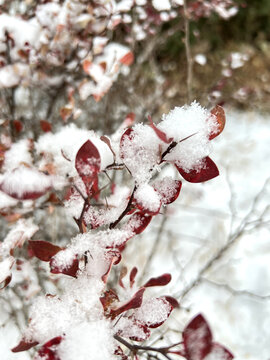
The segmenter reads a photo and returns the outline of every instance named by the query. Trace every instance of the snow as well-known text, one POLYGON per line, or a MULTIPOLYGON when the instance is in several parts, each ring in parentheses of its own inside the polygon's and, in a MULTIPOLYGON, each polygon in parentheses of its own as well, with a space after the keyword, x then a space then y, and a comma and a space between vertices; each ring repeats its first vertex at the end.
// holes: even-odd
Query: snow
POLYGON ((169 315, 171 310, 171 306, 166 300, 157 298, 149 298, 145 300, 144 299, 142 306, 134 311, 134 317, 141 322, 147 325, 148 326, 150 326, 162 323, 167 319, 169 315))
POLYGON ((168 114, 163 116, 161 123, 158 124, 158 128, 166 133, 167 136, 172 138, 179 143, 170 153, 166 155, 165 160, 176 163, 179 167, 183 168, 187 172, 193 169, 199 169, 202 165, 202 159, 210 154, 212 146, 209 140, 209 135, 216 132, 217 124, 215 119, 207 110, 203 108, 197 103, 193 102, 190 107, 185 106, 183 107, 177 107, 168 114))
POLYGON ((171 5, 169 0, 152 0, 152 3, 155 9, 159 11, 163 11, 172 9, 171 8, 171 5))
POLYGON ((151 185, 147 184, 141 184, 137 189, 135 193, 134 198, 138 203, 140 207, 144 210, 150 211, 150 212, 154 213, 158 212, 159 209, 161 204, 160 199, 158 192, 154 190, 154 189, 151 185))
POLYGON ((142 124, 138 124, 133 127, 131 138, 130 140, 128 136, 125 136, 123 141, 121 145, 121 152, 124 163, 131 173, 135 181, 139 184, 145 183, 150 180, 151 176, 151 169, 158 169, 157 165, 156 165, 159 161, 160 156, 159 151, 160 140, 152 129, 148 126, 142 124))
POLYGON ((207 63, 207 59, 205 55, 203 54, 197 54, 194 58, 195 62, 196 62, 202 66, 203 66, 207 63))
POLYGON ((9 172, 6 172, 0 179, 0 184, 1 190, 11 196, 19 199, 23 199, 29 195, 26 194, 36 193, 40 193, 41 195, 47 191, 52 185, 52 181, 51 177, 33 168, 31 168, 23 165, 9 172))
POLYGON ((25 241, 31 239, 34 234, 39 230, 38 226, 34 224, 32 219, 28 219, 19 219, 13 227, 9 232, 5 238, 1 243, 0 250, 0 255, 4 257, 9 255, 10 251, 16 247, 22 247, 25 241))

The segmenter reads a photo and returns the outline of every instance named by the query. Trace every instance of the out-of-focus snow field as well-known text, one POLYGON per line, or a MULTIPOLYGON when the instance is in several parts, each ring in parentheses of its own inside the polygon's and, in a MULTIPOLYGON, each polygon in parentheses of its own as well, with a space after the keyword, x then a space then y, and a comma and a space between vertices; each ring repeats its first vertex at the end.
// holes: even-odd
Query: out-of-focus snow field
MULTIPOLYGON (((256 113, 241 113, 227 109, 227 122, 224 132, 213 141, 213 152, 211 157, 219 167, 220 176, 204 184, 189 184, 183 181, 183 186, 178 200, 168 208, 168 217, 164 224, 155 254, 146 269, 144 279, 167 272, 172 272, 173 280, 169 286, 157 289, 158 293, 178 296, 195 279, 199 271, 217 252, 228 240, 231 234, 236 234, 239 224, 250 210, 255 197, 259 193, 270 174, 270 116, 263 116, 256 113)), ((203 275, 204 279, 188 293, 181 302, 181 308, 172 314, 171 327, 181 330, 194 314, 202 312, 212 328, 215 341, 219 341, 233 352, 236 360, 268 360, 270 356, 269 338, 270 334, 270 210, 265 208, 270 204, 270 182, 258 200, 253 215, 248 220, 249 224, 244 227, 247 231, 237 238, 235 242, 223 256, 203 275), (264 211, 262 222, 258 227, 256 222, 264 211), (190 312, 185 311, 188 307, 190 312)), ((131 268, 130 262, 141 270, 153 247, 163 219, 161 215, 155 219, 141 239, 133 239, 127 248, 124 258, 131 268)), ((23 353, 13 354, 8 350, 17 344, 20 336, 11 323, 0 328, 0 360, 30 360, 29 354, 23 353)))
MULTIPOLYGON (((183 186, 178 200, 168 208, 169 216, 159 240, 157 251, 146 271, 149 276, 156 276, 164 272, 172 272, 173 280, 169 289, 158 289, 159 293, 174 294, 178 300, 181 293, 196 277, 199 271, 217 252, 236 232, 242 220, 250 210, 256 196, 261 190, 270 174, 270 117, 254 113, 243 113, 227 109, 227 122, 224 132, 213 141, 213 152, 211 157, 219 167, 221 176, 203 184, 189 184, 183 181, 183 186)), ((174 314, 175 320, 179 322, 179 329, 183 327, 191 317, 200 312, 204 314, 212 329, 215 341, 219 341, 233 352, 236 360, 268 360, 270 356, 269 340, 270 336, 270 180, 257 200, 254 211, 244 227, 246 231, 241 235, 223 256, 203 276, 204 280, 184 297, 180 304, 191 311, 180 310, 174 314), (256 222, 260 217, 264 213, 261 223, 256 222)), ((134 265, 142 264, 149 255, 149 251, 157 238, 153 231, 154 227, 159 229, 162 221, 161 215, 154 222, 141 241, 136 243, 136 256, 132 255, 134 265)), ((130 254, 133 250, 131 245, 130 254)))

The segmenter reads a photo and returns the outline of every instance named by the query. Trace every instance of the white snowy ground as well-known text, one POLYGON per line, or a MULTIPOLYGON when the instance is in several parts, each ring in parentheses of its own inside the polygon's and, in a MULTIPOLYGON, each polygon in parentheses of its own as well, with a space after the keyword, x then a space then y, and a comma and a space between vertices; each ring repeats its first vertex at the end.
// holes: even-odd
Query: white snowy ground
MULTIPOLYGON (((146 272, 145 278, 171 271, 173 278, 170 287, 158 289, 159 293, 173 294, 179 296, 185 287, 195 279, 198 272, 228 240, 230 233, 235 234, 241 221, 250 208, 254 198, 270 175, 269 163, 270 153, 270 116, 262 116, 256 113, 240 113, 227 109, 227 124, 223 133, 213 141, 214 150, 211 156, 218 166, 221 174, 218 178, 204 184, 189 184, 183 181, 183 186, 179 199, 167 209, 169 216, 162 233, 156 254, 146 272), (231 215, 233 211, 234 219, 231 229, 231 215)), ((219 341, 233 352, 236 360, 268 360, 270 356, 270 230, 269 221, 270 213, 269 208, 265 215, 264 224, 240 236, 226 254, 220 258, 204 277, 211 281, 204 281, 187 294, 181 303, 182 307, 191 308, 189 313, 182 309, 172 316, 174 329, 178 323, 180 331, 193 315, 202 312, 212 328, 215 341, 219 341), (228 289, 227 285, 236 291, 234 293, 228 289), (269 298, 261 298, 269 294, 269 298)), ((158 216, 141 239, 133 239, 133 243, 127 249, 125 258, 141 269, 156 238, 156 234, 162 220, 162 216, 158 216)), ((19 337, 14 325, 11 323, 4 327, 0 327, 0 360, 30 360, 29 354, 24 353, 12 354, 9 349, 16 344, 19 337)), ((254 217, 250 219, 249 229, 258 224, 254 221, 270 203, 270 182, 257 204, 254 217)))
MULTIPOLYGON (((270 174, 270 116, 263 116, 257 113, 241 113, 227 109, 227 122, 224 132, 213 141, 214 150, 211 157, 219 167, 220 176, 204 184, 189 184, 183 181, 183 186, 178 200, 168 209, 169 217, 165 224, 156 254, 146 272, 151 276, 171 271, 173 278, 170 289, 161 290, 178 296, 195 279, 199 271, 229 239, 230 234, 235 235, 240 222, 250 210, 255 197, 259 193, 270 174), (234 219, 231 226, 232 212, 234 213, 234 219)), ((183 327, 191 317, 200 312, 204 314, 213 331, 214 339, 226 346, 234 353, 236 360, 270 360, 270 185, 270 181, 258 200, 253 216, 248 220, 247 232, 237 238, 234 244, 203 277, 211 281, 204 280, 184 297, 181 305, 190 309, 189 313, 183 310, 174 313, 175 320, 179 322, 179 329, 183 327), (260 225, 253 229, 258 223, 254 221, 259 218, 265 209, 265 213, 260 225)), ((143 264, 149 253, 149 248, 145 244, 154 243, 156 237, 153 233, 153 228, 158 228, 162 221, 161 215, 150 227, 149 231, 136 246, 137 257, 133 259, 134 264, 143 264)))

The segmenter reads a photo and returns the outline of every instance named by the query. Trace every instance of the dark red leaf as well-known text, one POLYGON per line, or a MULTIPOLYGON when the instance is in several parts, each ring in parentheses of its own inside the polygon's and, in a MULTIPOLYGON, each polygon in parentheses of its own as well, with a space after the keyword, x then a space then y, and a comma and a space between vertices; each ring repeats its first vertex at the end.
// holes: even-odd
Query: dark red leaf
POLYGON ((155 184, 153 184, 154 189, 159 193, 161 200, 162 204, 165 205, 171 204, 173 202, 178 198, 182 186, 182 182, 179 180, 173 180, 174 185, 171 189, 167 189, 166 186, 163 186, 162 188, 162 181, 161 181, 159 186, 155 186, 155 184))
POLYGON ((44 120, 40 120, 40 126, 43 132, 51 132, 52 130, 51 122, 50 124, 49 122, 44 120))
POLYGON ((164 286, 168 284, 171 280, 171 275, 168 273, 166 273, 158 277, 154 278, 152 278, 146 282, 143 286, 145 287, 160 286, 164 286))
POLYGON ((124 354, 124 353, 120 346, 118 346, 114 353, 115 355, 120 356, 122 360, 128 360, 128 356, 124 354))
POLYGON ((151 117, 149 114, 148 119, 150 123, 149 126, 154 130, 156 134, 159 138, 159 139, 168 144, 172 142, 173 138, 168 138, 166 134, 162 131, 156 127, 156 126, 153 122, 151 117))
POLYGON ((132 288, 135 281, 135 277, 136 277, 138 271, 137 267, 133 267, 133 268, 130 273, 130 288, 132 288))
POLYGON ((23 126, 22 122, 18 120, 14 120, 13 123, 14 127, 16 131, 16 132, 20 133, 22 131, 23 127, 23 126))
POLYGON ((39 342, 33 341, 28 342, 23 339, 22 339, 18 345, 11 349, 11 351, 15 353, 18 352, 26 351, 39 344, 37 343, 39 342))
POLYGON ((90 178, 94 178, 98 173, 100 171, 100 167, 101 161, 99 152, 95 145, 89 140, 87 140, 81 147, 78 151, 76 157, 75 162, 75 166, 78 173, 82 178, 84 181, 84 177, 90 178))
POLYGON ((102 276, 102 278, 101 278, 104 283, 106 283, 112 267, 113 265, 117 265, 121 260, 121 256, 120 252, 113 251, 111 256, 109 265, 107 270, 102 276))
POLYGON ((111 314, 112 318, 114 318, 122 313, 131 309, 134 309, 140 307, 142 303, 144 291, 145 291, 145 288, 140 288, 133 296, 128 302, 116 309, 111 310, 111 314))
POLYGON ((148 225, 150 222, 152 218, 152 216, 147 215, 143 212, 138 212, 134 214, 133 214, 130 218, 127 225, 128 227, 133 233, 138 234, 142 233, 148 225))
POLYGON ((179 172, 184 179, 189 182, 194 183, 198 183, 207 181, 212 179, 219 175, 219 172, 217 167, 215 163, 208 157, 207 157, 203 159, 203 166, 199 171, 193 170, 189 172, 184 171, 184 170, 175 164, 176 167, 179 172))
POLYGON ((40 358, 43 358, 47 360, 60 360, 60 359, 56 352, 58 350, 54 347, 57 345, 59 345, 62 340, 62 338, 63 337, 59 336, 52 339, 46 343, 39 349, 38 354, 40 358))
POLYGON ((191 320, 191 321, 185 328, 183 334, 183 339, 187 360, 203 360, 206 355, 210 353, 212 346, 212 334, 207 322, 201 314, 200 314, 191 320))
POLYGON ((113 302, 119 301, 119 299, 116 293, 111 289, 107 291, 106 291, 102 297, 100 297, 100 301, 103 307, 105 313, 107 311, 113 302))
POLYGON ((213 343, 212 346, 212 348, 210 354, 211 356, 215 356, 216 359, 228 360, 232 360, 234 357, 232 353, 224 347, 221 345, 217 343, 213 343))
POLYGON ((30 240, 29 242, 29 246, 34 255, 39 259, 43 261, 50 261, 52 257, 60 251, 62 250, 62 248, 53 244, 52 243, 40 240, 30 240))
POLYGON ((125 144, 128 139, 131 142, 133 140, 133 136, 134 130, 132 128, 128 128, 123 134, 121 137, 120 142, 120 157, 123 159, 125 156, 125 154, 123 150, 123 145, 125 141, 125 144))
POLYGON ((168 296, 164 296, 165 299, 170 303, 173 308, 179 308, 180 306, 178 302, 174 297, 168 296))
POLYGON ((10 275, 6 277, 0 284, 0 290, 4 289, 11 281, 12 277, 12 275, 10 275))
POLYGON ((71 276, 75 278, 78 276, 76 276, 78 269, 79 271, 79 262, 77 258, 75 258, 70 266, 67 267, 62 269, 63 268, 59 268, 55 263, 54 265, 54 259, 51 259, 50 262, 50 271, 54 274, 63 274, 71 276))
POLYGON ((226 118, 224 110, 221 106, 217 105, 211 110, 211 114, 215 116, 218 124, 218 127, 217 132, 211 134, 209 138, 209 140, 211 140, 218 136, 223 130, 225 126, 226 118))

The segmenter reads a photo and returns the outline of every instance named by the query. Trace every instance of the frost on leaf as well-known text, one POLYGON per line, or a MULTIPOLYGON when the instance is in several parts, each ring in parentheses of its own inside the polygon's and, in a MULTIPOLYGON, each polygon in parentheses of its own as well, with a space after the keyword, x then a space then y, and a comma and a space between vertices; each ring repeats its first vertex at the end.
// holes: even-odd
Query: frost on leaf
POLYGON ((168 177, 163 178, 163 179, 155 181, 153 184, 154 189, 157 191, 161 199, 161 201, 163 205, 167 205, 175 201, 179 195, 182 186, 182 182, 178 180, 175 180, 169 177, 168 177))
POLYGON ((136 320, 150 328, 155 328, 160 326, 166 321, 170 314, 173 308, 167 300, 163 298, 151 298, 144 301, 142 305, 136 310, 135 310, 133 315, 136 320))
POLYGON ((147 215, 143 212, 137 212, 131 216, 127 224, 127 230, 129 230, 133 232, 135 234, 139 234, 142 232, 143 232, 150 222, 152 218, 152 216, 147 215))
POLYGON ((75 278, 77 277, 77 273, 79 269, 79 260, 76 258, 74 258, 71 264, 65 267, 60 267, 55 264, 55 262, 53 258, 50 261, 50 269, 53 274, 63 274, 68 275, 75 278))
POLYGON ((154 215, 158 214, 161 206, 161 201, 158 193, 151 185, 147 184, 142 184, 136 189, 134 197, 138 209, 145 213, 150 215, 154 215))
POLYGON ((201 166, 198 170, 194 169, 187 172, 180 167, 176 164, 175 165, 177 169, 183 178, 187 181, 193 183, 197 183, 204 182, 210 180, 219 175, 219 172, 217 167, 213 161, 208 157, 207 157, 205 158, 204 158, 201 166))
POLYGON ((231 352, 221 345, 217 343, 213 343, 211 351, 204 359, 205 360, 232 360, 234 357, 231 352))
POLYGON ((221 106, 217 105, 211 110, 212 117, 213 116, 214 116, 218 124, 216 131, 210 134, 209 140, 211 140, 218 136, 223 130, 225 126, 226 119, 224 110, 221 106))
POLYGON ((25 166, 21 166, 13 170, 5 173, 0 184, 0 190, 12 197, 19 200, 34 200, 42 196, 50 189, 52 184, 51 177, 46 175, 43 173, 31 168, 25 166))
POLYGON ((122 136, 120 142, 120 156, 125 165, 131 173, 134 179, 137 184, 141 184, 146 182, 151 179, 152 171, 158 168, 157 164, 159 164, 160 160, 160 146, 162 142, 156 135, 150 127, 142 124, 138 124, 131 128, 127 129, 122 136))
POLYGON ((212 346, 212 334, 207 322, 201 314, 199 314, 188 324, 184 330, 183 335, 183 339, 187 360, 202 360, 210 353, 212 346))
POLYGON ((75 166, 78 173, 82 179, 85 185, 88 192, 89 192, 94 183, 96 186, 97 180, 97 175, 100 170, 101 160, 99 152, 95 145, 88 139, 81 147, 77 153, 75 161, 75 166))

